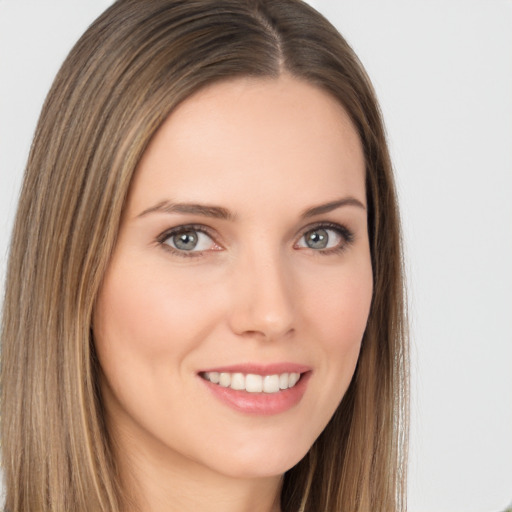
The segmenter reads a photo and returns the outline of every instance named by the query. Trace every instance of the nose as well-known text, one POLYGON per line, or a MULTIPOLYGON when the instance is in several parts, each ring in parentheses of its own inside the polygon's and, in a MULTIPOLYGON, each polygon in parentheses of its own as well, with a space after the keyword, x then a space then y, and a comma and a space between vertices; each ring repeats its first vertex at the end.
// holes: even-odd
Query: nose
POLYGON ((293 288, 293 279, 290 270, 277 250, 275 254, 263 254, 258 250, 237 262, 233 277, 231 309, 229 315, 230 324, 232 331, 239 335, 247 337, 258 337, 269 340, 276 340, 291 334, 295 329, 295 305, 296 299, 293 288))

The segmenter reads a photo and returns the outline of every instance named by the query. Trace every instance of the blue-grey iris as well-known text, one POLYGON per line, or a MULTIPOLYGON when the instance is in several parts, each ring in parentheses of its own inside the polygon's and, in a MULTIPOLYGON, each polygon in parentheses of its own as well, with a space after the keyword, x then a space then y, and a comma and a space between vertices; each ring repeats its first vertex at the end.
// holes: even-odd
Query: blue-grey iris
POLYGON ((305 240, 306 244, 309 248, 316 249, 322 249, 326 248, 329 240, 329 236, 326 229, 316 229, 311 231, 310 231, 304 235, 305 240))
POLYGON ((193 231, 187 231, 173 236, 173 242, 176 248, 182 250, 188 251, 193 250, 196 246, 198 242, 198 238, 197 234, 193 231))

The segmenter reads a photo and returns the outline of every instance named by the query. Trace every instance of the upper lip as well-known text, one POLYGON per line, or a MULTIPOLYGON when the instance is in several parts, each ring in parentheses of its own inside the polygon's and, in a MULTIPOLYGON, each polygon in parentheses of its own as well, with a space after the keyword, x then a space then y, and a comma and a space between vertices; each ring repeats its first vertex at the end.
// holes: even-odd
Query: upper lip
POLYGON ((311 371, 312 367, 303 364, 284 362, 280 362, 278 363, 266 364, 250 363, 246 363, 223 366, 213 367, 202 370, 198 373, 214 372, 223 373, 237 373, 263 375, 261 376, 288 373, 303 373, 311 371))

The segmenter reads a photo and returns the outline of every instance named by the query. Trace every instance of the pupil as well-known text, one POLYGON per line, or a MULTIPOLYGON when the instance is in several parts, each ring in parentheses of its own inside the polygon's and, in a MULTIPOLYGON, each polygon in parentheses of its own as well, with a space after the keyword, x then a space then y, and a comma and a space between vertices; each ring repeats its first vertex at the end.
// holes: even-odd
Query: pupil
POLYGON ((309 233, 307 237, 307 242, 308 247, 315 249, 322 249, 326 247, 328 242, 328 235, 325 229, 319 229, 309 233))
POLYGON ((177 248, 183 250, 190 250, 194 249, 198 242, 198 238, 196 234, 192 232, 185 232, 174 236, 174 243, 177 248))

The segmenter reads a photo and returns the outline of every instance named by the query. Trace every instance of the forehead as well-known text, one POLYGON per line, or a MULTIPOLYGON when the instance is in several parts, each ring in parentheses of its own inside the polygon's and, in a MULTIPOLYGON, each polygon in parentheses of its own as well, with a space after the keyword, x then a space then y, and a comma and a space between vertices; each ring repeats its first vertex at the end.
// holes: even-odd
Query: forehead
POLYGON ((307 198, 323 200, 331 189, 334 198, 346 193, 359 195, 361 200, 365 199, 364 181, 365 169, 364 158, 359 137, 346 111, 334 97, 309 83, 285 75, 276 79, 246 78, 217 83, 197 93, 179 105, 158 130, 140 162, 135 174, 129 201, 131 207, 140 208, 147 207, 147 201, 166 200, 166 194, 184 200, 215 202, 219 199, 236 204, 236 199, 262 197, 269 201, 283 201, 283 195, 307 198))

